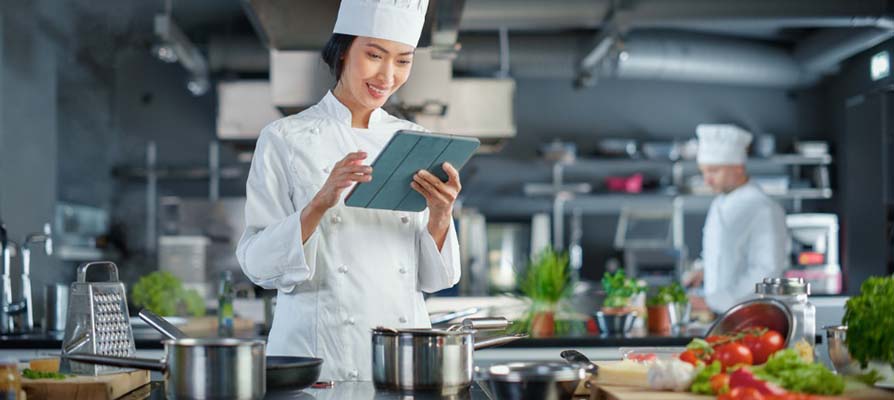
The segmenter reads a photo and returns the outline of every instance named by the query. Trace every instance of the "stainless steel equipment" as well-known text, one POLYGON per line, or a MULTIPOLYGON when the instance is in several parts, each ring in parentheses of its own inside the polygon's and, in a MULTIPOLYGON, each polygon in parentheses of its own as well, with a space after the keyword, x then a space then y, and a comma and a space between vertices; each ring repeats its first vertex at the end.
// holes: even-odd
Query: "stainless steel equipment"
POLYGON ((587 366, 581 363, 549 362, 517 362, 506 364, 496 364, 484 369, 476 370, 476 378, 482 385, 486 386, 491 398, 498 400, 563 400, 572 399, 575 391, 580 383, 587 375, 587 366))
POLYGON ((792 214, 785 216, 791 242, 791 268, 785 272, 785 277, 792 278, 802 278, 811 284, 811 288, 815 294, 840 294, 842 289, 842 277, 839 262, 838 234, 839 228, 837 214, 792 214))
POLYGON ((20 285, 22 293, 22 300, 24 303, 24 308, 22 312, 21 332, 31 332, 34 328, 34 312, 33 295, 30 277, 31 259, 31 247, 37 244, 43 244, 44 251, 48 256, 53 254, 52 228, 50 224, 46 223, 43 228, 43 233, 32 233, 27 235, 25 241, 21 247, 22 266, 23 266, 20 285))
POLYGON ((2 253, 2 275, 0 275, 0 333, 27 333, 34 330, 34 307, 30 276, 31 256, 31 247, 39 243, 44 244, 44 248, 47 255, 52 255, 53 247, 51 236, 52 231, 49 224, 45 224, 43 233, 33 233, 26 236, 25 242, 21 245, 7 239, 5 229, 2 234, 4 240, 0 249, 2 253), (22 271, 20 279, 21 300, 13 301, 11 278, 11 260, 16 255, 20 256, 22 263, 22 271))
POLYGON ((623 251, 625 272, 629 276, 644 280, 651 286, 660 286, 679 281, 687 255, 687 249, 683 240, 682 225, 683 221, 682 204, 676 200, 671 207, 645 209, 624 207, 621 212, 615 235, 614 244, 615 248, 623 251))
POLYGON ((372 330, 372 361, 373 381, 376 388, 382 390, 409 391, 429 391, 444 395, 455 395, 471 386, 473 375, 473 350, 501 345, 524 337, 523 335, 505 336, 476 341, 474 336, 478 330, 504 329, 510 325, 505 318, 476 318, 464 320, 462 325, 452 327, 445 330, 431 329, 409 329, 401 330, 379 327, 372 330))
MULTIPOLYGON (((128 311, 125 287, 118 279, 117 266, 110 261, 88 263, 79 267, 77 273, 77 281, 71 284, 62 350, 63 355, 84 354, 127 357, 135 356, 135 346, 128 311), (100 266, 106 267, 110 275, 109 281, 101 282, 87 282, 87 269, 100 266)), ((120 370, 103 366, 87 365, 80 363, 71 363, 68 369, 75 373, 92 374, 114 372, 120 370)))
POLYGON ((764 298, 748 300, 732 307, 722 316, 714 322, 707 332, 705 336, 730 334, 749 327, 765 327, 778 332, 783 336, 787 347, 794 345, 795 329, 795 321, 789 309, 783 302, 773 299, 764 298))
POLYGON ((839 374, 853 374, 859 372, 859 366, 851 357, 846 343, 847 325, 839 325, 835 326, 825 326, 829 357, 835 372, 839 374))
POLYGON ((811 285, 801 278, 764 278, 764 280, 756 285, 755 291, 759 298, 775 299, 783 303, 791 313, 793 324, 788 344, 792 345, 803 340, 815 347, 816 315, 815 306, 807 299, 810 293, 811 285))
POLYGON ((45 285, 44 298, 44 317, 42 325, 45 331, 64 331, 68 307, 69 287, 63 284, 49 284, 45 285))
POLYGON ((141 310, 138 316, 169 339, 162 341, 165 348, 165 358, 160 360, 129 357, 103 356, 87 354, 67 354, 64 359, 78 362, 153 370, 165 373, 165 385, 166 399, 254 400, 263 398, 266 392, 266 362, 264 354, 264 341, 226 338, 191 339, 180 330, 157 315, 147 310, 141 310))

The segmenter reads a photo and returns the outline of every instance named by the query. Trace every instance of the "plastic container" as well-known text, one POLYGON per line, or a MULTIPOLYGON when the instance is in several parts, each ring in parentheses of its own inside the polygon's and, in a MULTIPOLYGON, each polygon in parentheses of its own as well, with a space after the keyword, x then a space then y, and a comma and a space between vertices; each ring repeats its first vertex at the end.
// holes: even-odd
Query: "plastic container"
POLYGON ((665 360, 676 359, 686 349, 682 347, 620 347, 618 350, 624 360, 629 360, 644 363, 650 362, 658 359, 665 360))

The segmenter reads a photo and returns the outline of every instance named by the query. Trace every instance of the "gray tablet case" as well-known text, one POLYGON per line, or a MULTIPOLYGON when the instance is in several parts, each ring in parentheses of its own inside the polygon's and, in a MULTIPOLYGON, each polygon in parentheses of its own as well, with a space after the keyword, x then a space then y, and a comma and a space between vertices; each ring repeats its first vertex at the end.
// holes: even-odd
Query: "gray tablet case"
POLYGON ((372 164, 372 181, 357 184, 346 198, 345 205, 355 207, 401 211, 421 212, 426 208, 426 202, 423 196, 410 187, 413 175, 421 169, 426 169, 445 182, 448 178, 442 167, 443 162, 448 162, 459 171, 479 146, 479 140, 475 138, 404 130, 400 130, 393 136, 372 164))

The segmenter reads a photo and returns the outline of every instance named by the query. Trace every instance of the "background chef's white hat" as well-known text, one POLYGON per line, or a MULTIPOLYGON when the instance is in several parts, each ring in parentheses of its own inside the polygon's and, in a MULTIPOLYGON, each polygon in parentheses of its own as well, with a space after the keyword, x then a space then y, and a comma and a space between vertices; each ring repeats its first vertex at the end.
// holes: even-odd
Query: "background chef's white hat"
POLYGON ((336 33, 390 40, 416 47, 420 37, 429 1, 425 0, 342 0, 340 6, 336 23, 333 32, 336 33))
POLYGON ((707 165, 738 165, 745 164, 747 157, 747 149, 752 140, 752 134, 735 125, 707 124, 699 124, 696 129, 699 144, 697 155, 697 163, 707 165))

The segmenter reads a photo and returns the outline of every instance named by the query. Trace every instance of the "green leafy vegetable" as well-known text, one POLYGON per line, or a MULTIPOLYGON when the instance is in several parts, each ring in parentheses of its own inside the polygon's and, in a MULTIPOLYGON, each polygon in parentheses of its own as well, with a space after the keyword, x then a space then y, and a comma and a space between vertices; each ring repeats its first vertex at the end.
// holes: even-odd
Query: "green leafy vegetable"
POLYGON ((720 373, 722 369, 719 361, 715 361, 711 364, 706 366, 700 367, 691 385, 690 390, 691 392, 699 394, 714 395, 710 381, 711 377, 720 373))
POLYGON ((884 379, 884 377, 875 369, 873 369, 868 372, 863 374, 859 374, 851 375, 850 377, 869 386, 873 386, 876 383, 884 379))
POLYGON ((69 376, 56 372, 49 372, 37 371, 27 368, 22 371, 22 376, 28 379, 48 379, 63 380, 69 376))
POLYGON ((569 295, 571 290, 568 257, 567 253, 560 253, 548 248, 541 252, 538 256, 530 265, 526 276, 520 287, 523 294, 535 302, 556 303, 569 295))
POLYGON ((606 298, 604 304, 605 307, 624 307, 628 305, 631 297, 646 290, 633 279, 627 277, 623 271, 619 270, 614 273, 606 272, 603 277, 601 283, 606 294, 606 298))
POLYGON ((683 304, 688 303, 688 297, 684 288, 679 283, 675 282, 669 285, 660 287, 654 296, 649 296, 647 300, 647 306, 659 306, 674 303, 678 303, 683 304))
POLYGON ((843 392, 845 384, 843 378, 830 371, 820 363, 810 363, 803 360, 794 349, 785 349, 772 354, 764 365, 750 368, 754 375, 763 380, 775 383, 790 391, 804 393, 824 395, 837 395, 843 392))
POLYGON ((848 327, 847 334, 847 345, 851 357, 859 362, 863 368, 867 367, 869 361, 880 361, 889 363, 894 367, 894 341, 890 335, 894 330, 894 302, 894 277, 869 277, 861 286, 861 294, 850 298, 846 303, 844 316, 842 322, 848 327))
POLYGON ((193 289, 186 290, 179 279, 168 271, 156 271, 142 277, 134 286, 131 295, 131 299, 134 305, 146 308, 153 312, 162 316, 171 316, 186 313, 193 316, 203 316, 205 311, 204 302, 198 292, 193 289))

